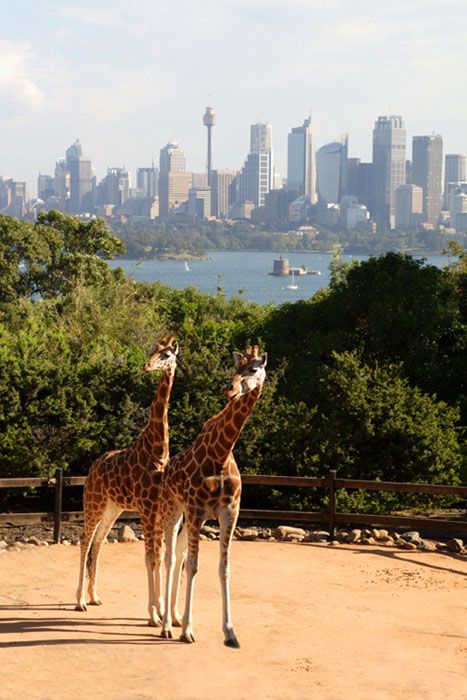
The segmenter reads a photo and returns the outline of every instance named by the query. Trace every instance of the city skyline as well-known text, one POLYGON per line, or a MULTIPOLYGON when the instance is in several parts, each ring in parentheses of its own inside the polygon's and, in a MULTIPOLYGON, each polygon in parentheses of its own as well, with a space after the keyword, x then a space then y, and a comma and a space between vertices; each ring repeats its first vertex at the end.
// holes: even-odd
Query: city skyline
POLYGON ((446 153, 467 153, 467 94, 459 87, 458 76, 466 72, 465 35, 467 8, 460 0, 403 3, 396 0, 388 7, 375 6, 366 0, 349 3, 342 0, 292 0, 285 4, 270 0, 218 2, 207 0, 195 6, 183 0, 174 3, 139 0, 130 6, 122 1, 77 2, 43 0, 39 3, 27 1, 3 14, 0 32, 1 172, 17 180, 25 180, 33 193, 38 172, 50 173, 51 163, 78 137, 101 179, 108 167, 125 166, 132 172, 152 161, 166 142, 175 139, 187 154, 187 170, 204 173, 206 166, 206 130, 201 118, 207 104, 212 105, 218 117, 213 136, 213 168, 240 168, 248 150, 249 124, 270 122, 274 131, 274 158, 277 170, 285 178, 287 167, 287 134, 311 112, 316 132, 316 148, 334 141, 344 132, 349 132, 349 156, 371 161, 371 132, 375 118, 382 114, 403 114, 409 144, 414 135, 442 133, 446 153))

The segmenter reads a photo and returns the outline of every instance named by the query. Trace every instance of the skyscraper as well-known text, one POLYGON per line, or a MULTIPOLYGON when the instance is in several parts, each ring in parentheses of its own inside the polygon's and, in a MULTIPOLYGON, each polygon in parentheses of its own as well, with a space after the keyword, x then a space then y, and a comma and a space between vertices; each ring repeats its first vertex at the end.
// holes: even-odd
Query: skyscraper
POLYGON ((159 170, 153 165, 150 167, 144 167, 138 168, 136 172, 137 182, 137 188, 141 189, 146 197, 155 197, 158 193, 158 182, 159 170))
POLYGON ((371 211, 372 217, 385 229, 394 228, 395 222, 395 189, 405 184, 406 138, 406 130, 401 116, 378 116, 373 132, 373 157, 372 180, 371 211))
POLYGON ((186 163, 184 151, 179 146, 176 142, 169 142, 160 152, 160 173, 173 172, 186 172, 186 163))
POLYGON ((237 177, 238 199, 239 203, 244 203, 248 201, 253 203, 255 207, 263 206, 265 202, 265 197, 270 189, 269 185, 270 179, 270 155, 269 151, 255 152, 250 151, 242 169, 237 177))
POLYGON ((319 199, 321 203, 339 203, 343 195, 347 194, 347 162, 348 138, 346 134, 338 141, 326 144, 318 150, 316 156, 317 178, 317 186, 319 199))
POLYGON ((211 201, 212 215, 217 218, 220 218, 227 215, 231 203, 229 193, 231 185, 237 174, 236 171, 230 170, 211 170, 211 201))
POLYGON ((92 212, 95 205, 95 178, 90 159, 83 156, 80 142, 77 139, 66 151, 66 168, 70 175, 70 196, 69 205, 71 214, 75 214, 92 212))
POLYGON ((311 204, 315 204, 317 200, 316 185, 315 134, 315 130, 311 123, 311 117, 307 117, 301 127, 293 127, 288 136, 288 156, 287 189, 296 191, 300 195, 309 196, 311 204))
POLYGON ((412 183, 423 188, 423 209, 422 222, 434 227, 438 226, 442 202, 442 187, 443 143, 441 135, 433 135, 429 136, 413 136, 412 183))
POLYGON ((128 172, 125 168, 108 168, 106 176, 102 179, 97 188, 97 204, 103 205, 106 204, 112 204, 116 206, 121 206, 130 197, 130 176, 128 172))
POLYGON ((398 230, 404 230, 408 231, 418 228, 422 220, 423 204, 423 189, 417 185, 411 184, 406 184, 396 189, 395 196, 395 228, 398 230))
POLYGON ((257 123, 250 126, 250 153, 267 153, 269 158, 268 185, 268 191, 273 188, 274 165, 273 158, 272 131, 272 126, 268 123, 257 123))
POLYGON ((446 154, 445 159, 444 190, 444 208, 449 209, 449 194, 448 192, 450 183, 458 183, 467 181, 467 156, 460 154, 446 154))

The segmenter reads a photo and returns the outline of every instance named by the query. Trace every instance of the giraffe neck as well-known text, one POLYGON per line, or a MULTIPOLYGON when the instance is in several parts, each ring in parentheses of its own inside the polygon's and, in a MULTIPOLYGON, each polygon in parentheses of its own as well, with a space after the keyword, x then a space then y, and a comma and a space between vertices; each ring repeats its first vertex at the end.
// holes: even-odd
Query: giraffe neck
POLYGON ((169 437, 168 406, 175 373, 175 368, 171 367, 163 371, 161 378, 151 405, 150 419, 146 427, 142 432, 141 437, 147 444, 153 458, 164 466, 168 460, 169 456, 169 437))
POLYGON ((208 421, 205 425, 202 432, 198 437, 194 444, 195 449, 198 444, 203 444, 205 447, 209 456, 217 462, 224 462, 234 447, 242 431, 244 426, 254 407, 261 393, 262 385, 236 399, 231 401, 223 408, 221 412, 208 421))

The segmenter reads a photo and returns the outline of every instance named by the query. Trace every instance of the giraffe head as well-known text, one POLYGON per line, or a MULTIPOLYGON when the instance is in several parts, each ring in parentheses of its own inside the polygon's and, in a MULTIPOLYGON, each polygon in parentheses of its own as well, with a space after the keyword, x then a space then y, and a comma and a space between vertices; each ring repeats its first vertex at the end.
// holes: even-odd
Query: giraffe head
POLYGON ((257 344, 252 347, 248 345, 244 353, 234 352, 235 370, 233 377, 224 392, 225 397, 231 400, 249 392, 259 386, 262 387, 266 376, 265 368, 267 363, 267 353, 259 354, 259 348, 257 344))
POLYGON ((151 356, 145 364, 144 367, 144 371, 149 372, 160 370, 167 370, 172 367, 175 368, 176 363, 176 359, 179 349, 178 343, 174 339, 172 335, 168 338, 162 338, 160 342, 155 343, 152 350, 151 356))

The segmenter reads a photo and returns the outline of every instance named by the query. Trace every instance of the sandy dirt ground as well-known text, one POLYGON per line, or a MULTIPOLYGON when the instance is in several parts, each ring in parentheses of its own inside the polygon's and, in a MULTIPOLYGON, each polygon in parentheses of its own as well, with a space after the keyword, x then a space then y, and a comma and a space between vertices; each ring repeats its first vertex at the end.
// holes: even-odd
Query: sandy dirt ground
POLYGON ((232 591, 234 625, 242 647, 238 650, 224 647, 221 626, 221 605, 217 575, 218 544, 201 541, 200 570, 197 577, 194 614, 196 643, 190 645, 158 638, 159 630, 146 625, 146 584, 142 543, 106 545, 103 550, 99 589, 105 605, 80 613, 73 611, 79 553, 78 547, 55 546, 1 554, 0 560, 0 700, 103 700, 221 700, 306 699, 333 700, 460 700, 467 698, 466 591, 467 561, 464 557, 372 547, 260 542, 233 542, 232 591))

